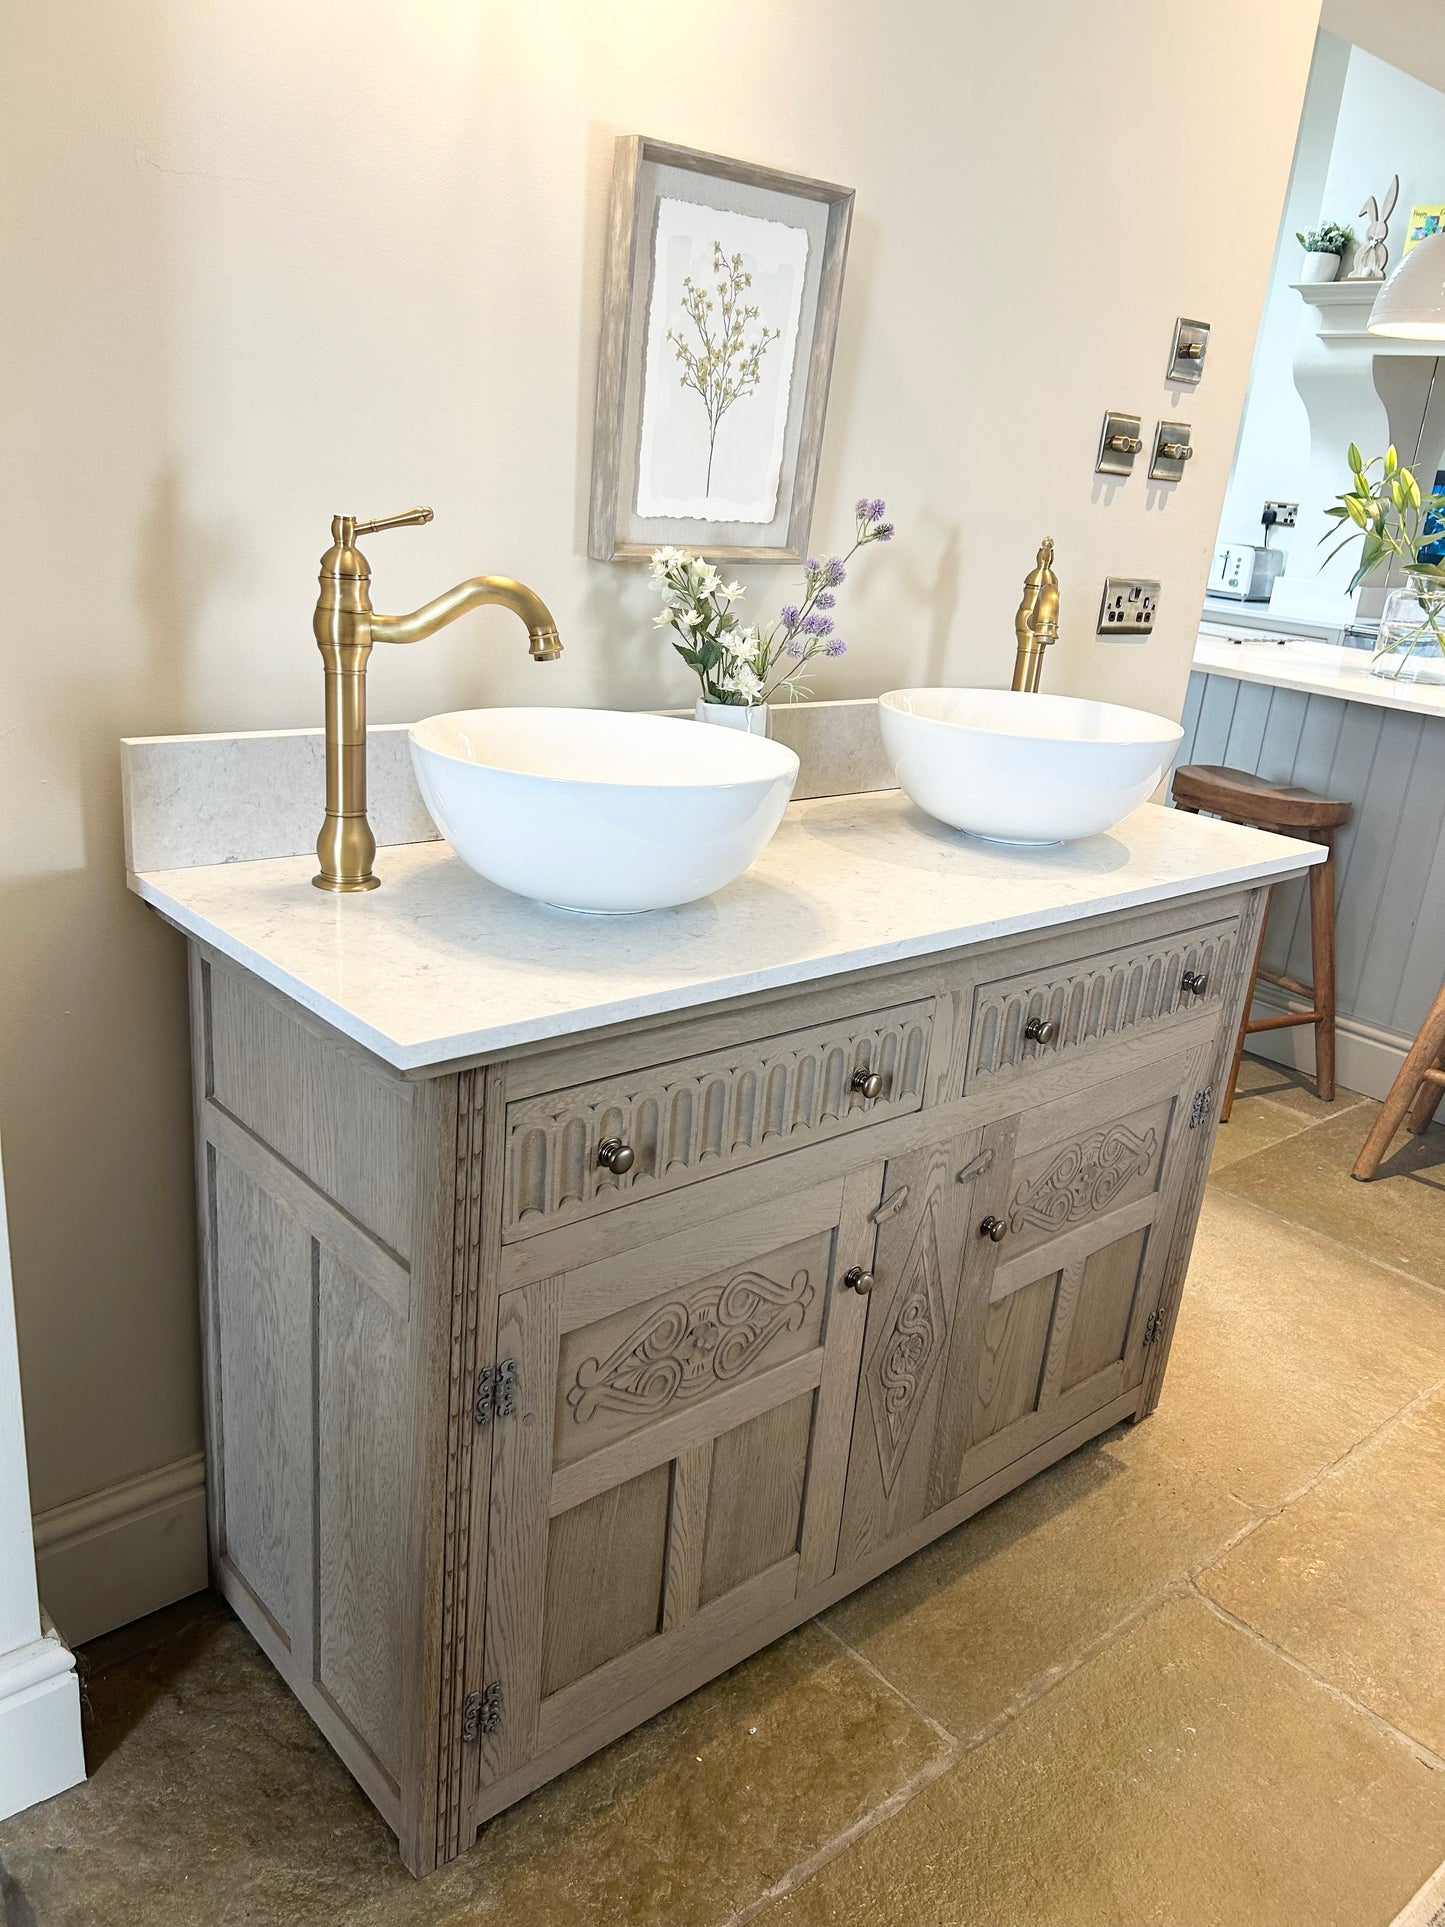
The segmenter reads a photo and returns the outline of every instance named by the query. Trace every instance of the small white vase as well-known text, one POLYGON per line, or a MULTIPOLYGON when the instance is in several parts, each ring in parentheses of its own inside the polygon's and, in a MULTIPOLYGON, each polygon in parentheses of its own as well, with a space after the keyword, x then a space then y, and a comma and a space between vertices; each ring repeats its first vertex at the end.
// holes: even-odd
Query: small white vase
POLYGON ((1342 259, 1337 253, 1311 251, 1304 253, 1299 277, 1300 283, 1328 283, 1336 280, 1342 259))
POLYGON ((752 735, 766 737, 770 735, 769 711, 766 704, 747 705, 714 703, 700 697, 695 702, 694 719, 699 722, 739 730, 752 735))

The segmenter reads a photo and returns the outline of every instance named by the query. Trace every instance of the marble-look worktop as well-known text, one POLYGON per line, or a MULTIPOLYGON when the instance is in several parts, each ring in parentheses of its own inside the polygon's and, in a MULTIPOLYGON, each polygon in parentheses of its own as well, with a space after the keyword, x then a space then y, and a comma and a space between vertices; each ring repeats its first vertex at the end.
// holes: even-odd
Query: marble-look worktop
POLYGON ((1210 622, 1200 630, 1193 661, 1195 671, 1304 693, 1328 696, 1410 714, 1445 717, 1445 686, 1374 676, 1369 672, 1370 652, 1309 639, 1253 630, 1243 616, 1237 629, 1210 622))
POLYGON ((1295 874, 1321 854, 1299 842, 1146 804, 1110 833, 1071 845, 1029 849, 990 843, 942 827, 893 790, 793 803, 773 841, 747 873, 715 897, 671 911, 600 918, 552 909, 510 895, 472 873, 440 842, 395 845, 378 852, 379 891, 336 897, 311 888, 314 857, 298 856, 132 873, 132 889, 175 925, 246 968, 399 1070, 413 1072, 655 1014, 671 1012, 1251 881, 1295 874))

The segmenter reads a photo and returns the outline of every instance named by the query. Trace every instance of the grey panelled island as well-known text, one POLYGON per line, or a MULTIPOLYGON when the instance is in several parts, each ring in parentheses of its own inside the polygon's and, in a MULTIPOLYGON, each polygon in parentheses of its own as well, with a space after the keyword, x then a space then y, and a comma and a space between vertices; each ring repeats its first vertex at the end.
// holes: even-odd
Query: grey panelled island
POLYGON ((1308 846, 1147 806, 1109 835, 1063 849, 1005 850, 932 825, 894 792, 797 803, 754 868, 717 898, 654 916, 587 920, 505 896, 433 841, 382 850, 375 895, 323 898, 304 856, 151 870, 135 837, 132 886, 190 939, 214 1581, 391 1825, 417 1874, 466 1850, 480 1822, 1120 1420, 1144 1416, 1157 1402, 1265 884, 1314 860, 1308 846))

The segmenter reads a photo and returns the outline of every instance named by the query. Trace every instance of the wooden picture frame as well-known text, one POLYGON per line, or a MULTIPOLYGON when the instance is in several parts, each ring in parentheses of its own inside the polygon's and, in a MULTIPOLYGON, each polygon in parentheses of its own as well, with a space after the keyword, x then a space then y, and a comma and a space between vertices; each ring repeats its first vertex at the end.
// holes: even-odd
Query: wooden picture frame
POLYGON ((617 138, 602 311, 587 553, 598 560, 645 558, 658 546, 686 546, 719 560, 797 561, 806 556, 855 192, 851 189, 632 134, 617 138), (722 365, 707 350, 704 325, 720 340, 725 325, 732 347, 722 365), (687 300, 713 302, 712 309, 688 309, 687 300))

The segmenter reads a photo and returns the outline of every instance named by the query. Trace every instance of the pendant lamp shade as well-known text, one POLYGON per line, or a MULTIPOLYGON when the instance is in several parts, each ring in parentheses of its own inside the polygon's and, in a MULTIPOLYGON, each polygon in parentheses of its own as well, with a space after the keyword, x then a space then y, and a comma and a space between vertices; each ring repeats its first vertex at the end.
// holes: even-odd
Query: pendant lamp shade
POLYGON ((1370 333, 1389 337, 1427 341, 1445 341, 1445 230, 1429 236, 1415 245, 1379 291, 1366 327, 1370 333))

